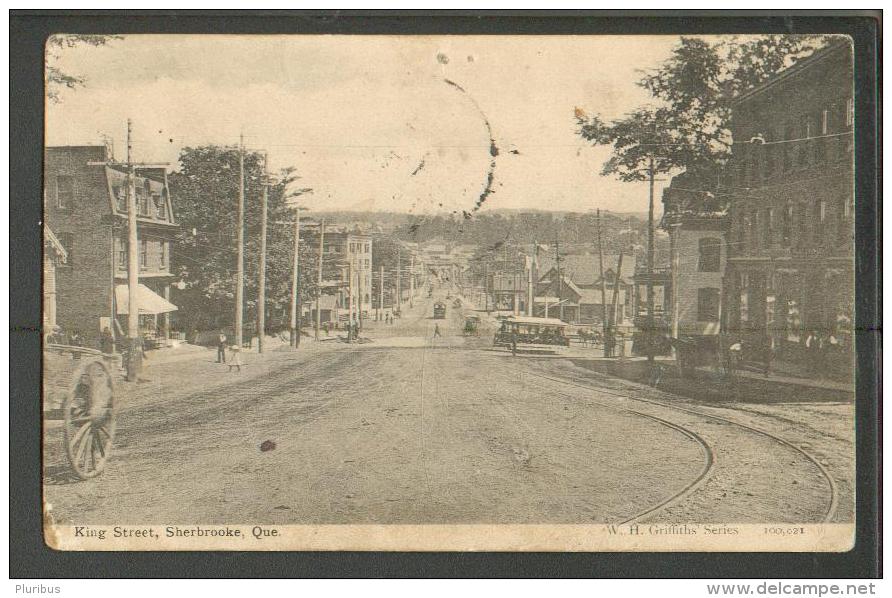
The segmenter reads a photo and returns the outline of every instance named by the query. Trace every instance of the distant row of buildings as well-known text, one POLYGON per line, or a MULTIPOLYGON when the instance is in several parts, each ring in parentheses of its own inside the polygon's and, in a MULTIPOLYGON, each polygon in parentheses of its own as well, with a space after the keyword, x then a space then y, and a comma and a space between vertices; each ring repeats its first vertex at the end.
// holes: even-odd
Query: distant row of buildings
POLYGON ((831 44, 735 99, 732 113, 733 155, 722 171, 686 172, 674 177, 663 195, 662 231, 669 236, 669 262, 648 273, 631 254, 625 256, 617 273, 618 255, 604 255, 603 268, 596 253, 560 255, 560 269, 552 246, 536 260, 491 259, 484 268, 472 266, 472 277, 482 281, 483 303, 487 309, 561 318, 571 324, 600 325, 605 316, 622 328, 643 323, 648 284, 654 285, 656 318, 672 337, 693 340, 708 350, 718 351, 721 334, 731 343, 741 340, 747 347, 769 347, 776 358, 802 362, 815 347, 835 356, 839 369, 851 368, 854 309, 854 154, 853 68, 851 46, 845 42, 831 44), (612 314, 616 287, 616 314, 612 314))

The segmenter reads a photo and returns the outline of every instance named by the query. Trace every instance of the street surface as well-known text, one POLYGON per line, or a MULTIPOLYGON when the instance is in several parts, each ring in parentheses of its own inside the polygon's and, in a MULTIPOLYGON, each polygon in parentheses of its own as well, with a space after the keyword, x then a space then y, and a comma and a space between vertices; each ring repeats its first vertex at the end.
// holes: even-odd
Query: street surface
POLYGON ((393 325, 367 320, 363 334, 370 342, 349 345, 334 339, 317 342, 305 337, 298 352, 280 346, 261 355, 245 354, 243 372, 230 374, 209 349, 185 360, 148 364, 145 383, 121 385, 115 452, 103 475, 83 482, 68 474, 56 448, 58 430, 47 428, 45 501, 50 516, 56 523, 105 524, 242 523, 578 523, 640 521, 681 522, 796 522, 851 521, 853 489, 853 404, 847 401, 765 405, 755 400, 709 406, 586 370, 567 357, 517 355, 491 348, 494 322, 484 316, 480 337, 462 337, 463 314, 440 288, 431 299, 420 295, 393 325), (432 320, 434 300, 445 299, 447 320, 432 320), (259 450, 267 439, 275 443, 275 450, 259 450), (443 336, 434 338, 435 324, 443 336))

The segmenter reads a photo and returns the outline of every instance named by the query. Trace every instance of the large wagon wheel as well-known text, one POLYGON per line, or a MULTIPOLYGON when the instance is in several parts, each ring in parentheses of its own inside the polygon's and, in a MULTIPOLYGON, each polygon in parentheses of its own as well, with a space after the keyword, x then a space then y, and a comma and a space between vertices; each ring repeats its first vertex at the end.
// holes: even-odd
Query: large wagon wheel
POLYGON ((64 420, 64 439, 66 451, 71 467, 80 478, 87 479, 98 475, 103 469, 110 456, 115 432, 114 387, 112 376, 105 364, 100 361, 87 361, 78 369, 73 378, 72 385, 63 404, 64 420))

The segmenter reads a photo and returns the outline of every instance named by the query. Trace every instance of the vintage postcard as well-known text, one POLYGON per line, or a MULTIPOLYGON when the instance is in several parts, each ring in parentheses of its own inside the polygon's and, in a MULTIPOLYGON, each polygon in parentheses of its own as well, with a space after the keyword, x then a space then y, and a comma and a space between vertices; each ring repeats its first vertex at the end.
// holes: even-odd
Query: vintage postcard
POLYGON ((44 537, 58 550, 846 551, 853 547, 855 526, 853 52, 849 37, 820 35, 677 36, 58 35, 47 40, 43 295, 44 537))

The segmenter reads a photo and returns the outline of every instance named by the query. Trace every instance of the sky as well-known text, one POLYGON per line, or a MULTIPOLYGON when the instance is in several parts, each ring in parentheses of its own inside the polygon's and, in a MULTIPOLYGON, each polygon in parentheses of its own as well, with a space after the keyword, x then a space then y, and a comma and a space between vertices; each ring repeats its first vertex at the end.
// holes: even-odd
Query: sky
MULTIPOLYGON (((247 149, 267 151, 271 170, 293 166, 301 178, 295 185, 314 189, 303 204, 318 210, 380 210, 417 213, 471 210, 484 188, 491 159, 487 120, 498 148, 493 189, 482 209, 506 209, 645 211, 649 197, 646 183, 625 183, 599 174, 610 149, 592 147, 575 133, 574 107, 613 119, 648 101, 647 93, 635 84, 644 69, 653 68, 668 57, 677 36, 306 36, 130 35, 101 47, 83 46, 62 50, 52 63, 67 73, 85 77, 86 86, 61 92, 61 102, 47 105, 47 145, 102 144, 104 136, 112 140, 117 160, 125 159, 127 118, 133 121, 133 159, 140 162, 166 162, 175 170, 181 148, 209 144, 235 145, 243 133, 247 149)), ((667 181, 657 181, 657 208, 661 189, 667 181)))

